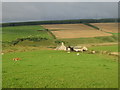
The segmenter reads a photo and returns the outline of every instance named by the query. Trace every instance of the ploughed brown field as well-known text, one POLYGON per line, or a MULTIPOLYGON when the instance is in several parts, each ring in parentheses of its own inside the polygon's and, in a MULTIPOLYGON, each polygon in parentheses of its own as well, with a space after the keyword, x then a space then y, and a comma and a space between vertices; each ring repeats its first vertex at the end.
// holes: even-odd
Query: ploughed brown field
POLYGON ((51 32, 57 37, 55 38, 78 38, 93 37, 108 36, 110 36, 113 34, 108 33, 98 30, 86 25, 82 24, 53 24, 51 25, 42 25, 43 27, 48 29, 52 31, 51 32))
POLYGON ((106 32, 118 33, 118 23, 90 23, 95 26, 96 26, 102 30, 106 32))

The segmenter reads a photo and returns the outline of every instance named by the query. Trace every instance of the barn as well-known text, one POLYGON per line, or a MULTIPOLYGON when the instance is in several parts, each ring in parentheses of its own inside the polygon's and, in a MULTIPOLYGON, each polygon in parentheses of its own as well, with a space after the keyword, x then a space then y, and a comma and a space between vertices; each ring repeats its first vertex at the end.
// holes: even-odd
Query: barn
POLYGON ((62 50, 66 51, 66 47, 63 42, 62 42, 60 46, 57 46, 55 50, 62 50))

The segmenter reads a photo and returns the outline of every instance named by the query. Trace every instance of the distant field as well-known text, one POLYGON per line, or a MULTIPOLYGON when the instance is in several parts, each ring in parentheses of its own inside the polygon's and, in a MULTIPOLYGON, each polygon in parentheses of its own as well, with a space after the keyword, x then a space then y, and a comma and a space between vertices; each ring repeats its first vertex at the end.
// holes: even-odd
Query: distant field
POLYGON ((94 30, 94 28, 88 27, 86 25, 82 24, 53 24, 51 25, 41 25, 45 28, 47 28, 51 30, 64 30, 62 29, 67 30, 72 30, 77 29, 80 30, 78 29, 82 30, 86 30, 86 27, 91 30, 94 30))
POLYGON ((2 82, 3 88, 118 88, 118 68, 117 57, 112 57, 114 58, 105 55, 93 54, 80 53, 80 56, 77 56, 75 52, 68 54, 69 53, 63 51, 45 50, 41 50, 37 51, 31 51, 23 52, 11 53, 7 53, 3 55, 3 61, 2 65, 3 65, 2 69, 3 77, 2 76, 3 81, 2 82), (21 61, 12 61, 12 58, 16 58, 14 57, 18 57, 22 59, 21 61))
POLYGON ((108 32, 114 33, 118 33, 118 23, 90 23, 95 26, 96 26, 102 30, 108 32))
POLYGON ((34 41, 34 39, 31 40, 33 41, 28 40, 20 41, 20 42, 16 44, 22 46, 31 46, 35 47, 40 46, 51 47, 51 46, 55 47, 56 46, 61 42, 65 42, 67 46, 68 45, 75 45, 89 43, 93 43, 116 42, 117 40, 118 35, 116 34, 105 33, 97 30, 91 27, 81 24, 57 24, 55 25, 56 24, 52 25, 45 25, 41 26, 39 25, 23 26, 15 26, 7 27, 3 27, 2 33, 3 49, 11 48, 7 46, 11 45, 11 43, 7 43, 7 42, 11 42, 20 38, 47 38, 47 40, 34 41), (62 35, 64 35, 65 38, 59 38, 55 39, 51 33, 49 32, 52 32, 54 34, 57 30, 60 36, 61 35, 61 37, 63 37, 62 35), (61 29, 62 28, 64 27, 64 30, 51 29, 50 28, 48 32, 45 28, 48 27, 48 26, 54 28, 57 26, 61 29), (93 32, 95 36, 99 34, 99 36, 101 36, 102 35, 103 37, 86 37, 86 35, 93 36, 93 32), (82 34, 80 35, 83 36, 84 37, 78 38, 74 38, 81 36, 78 34, 82 34), (105 34, 109 35, 111 36, 103 36, 105 34), (85 30, 86 28, 86 27, 90 30, 85 30), (75 31, 74 28, 77 28, 75 31), (89 33, 86 31, 90 31, 89 33), (78 30, 81 29, 83 30, 78 30), (68 38, 65 37, 70 37, 68 38), (80 28, 81 27, 83 28, 80 28), (66 36, 67 35, 69 36, 66 36))
POLYGON ((31 26, 33 25, 29 26, 21 26, 7 27, 3 27, 2 30, 2 38, 3 42, 6 41, 11 41, 15 40, 19 38, 34 37, 50 38, 53 38, 47 33, 49 32, 46 32, 44 28, 42 26, 36 25, 31 26))
POLYGON ((53 25, 42 25, 43 27, 48 29, 52 31, 51 32, 57 37, 55 38, 79 38, 94 37, 106 36, 110 36, 113 34, 106 33, 95 29, 86 25, 82 24, 56 24, 58 25, 55 24, 53 25))

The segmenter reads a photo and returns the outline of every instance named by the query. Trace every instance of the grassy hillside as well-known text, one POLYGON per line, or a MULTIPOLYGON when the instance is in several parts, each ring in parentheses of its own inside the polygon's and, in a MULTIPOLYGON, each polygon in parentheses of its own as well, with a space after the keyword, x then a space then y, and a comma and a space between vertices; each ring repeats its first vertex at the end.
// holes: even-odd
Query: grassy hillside
POLYGON ((3 27, 2 30, 2 36, 3 42, 9 41, 8 42, 18 39, 19 38, 36 37, 39 37, 51 39, 52 37, 48 34, 47 30, 46 32, 45 30, 42 26, 38 25, 35 25, 31 26, 21 26, 7 27, 3 27))
POLYGON ((80 56, 77 56, 74 52, 69 54, 66 52, 49 50, 45 50, 43 51, 34 51, 24 52, 12 53, 8 53, 3 55, 3 83, 2 81, 3 88, 117 88, 118 86, 118 72, 117 67, 118 69, 117 57, 110 57, 105 55, 93 54, 80 53, 80 56), (17 57, 21 58, 21 61, 13 61, 12 58, 14 58, 17 57))

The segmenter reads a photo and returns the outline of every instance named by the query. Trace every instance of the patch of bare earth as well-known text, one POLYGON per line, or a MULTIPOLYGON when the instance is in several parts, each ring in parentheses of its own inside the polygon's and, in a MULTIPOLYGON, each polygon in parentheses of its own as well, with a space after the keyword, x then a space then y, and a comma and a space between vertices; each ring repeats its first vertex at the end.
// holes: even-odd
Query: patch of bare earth
POLYGON ((102 30, 103 31, 107 32, 118 33, 118 23, 90 23, 95 26, 96 26, 102 30))
POLYGON ((52 31, 51 32, 57 37, 55 38, 79 38, 94 37, 106 36, 110 36, 113 34, 106 33, 95 29, 91 27, 87 26, 83 24, 54 24, 50 25, 42 25, 43 27, 48 29, 52 31))

